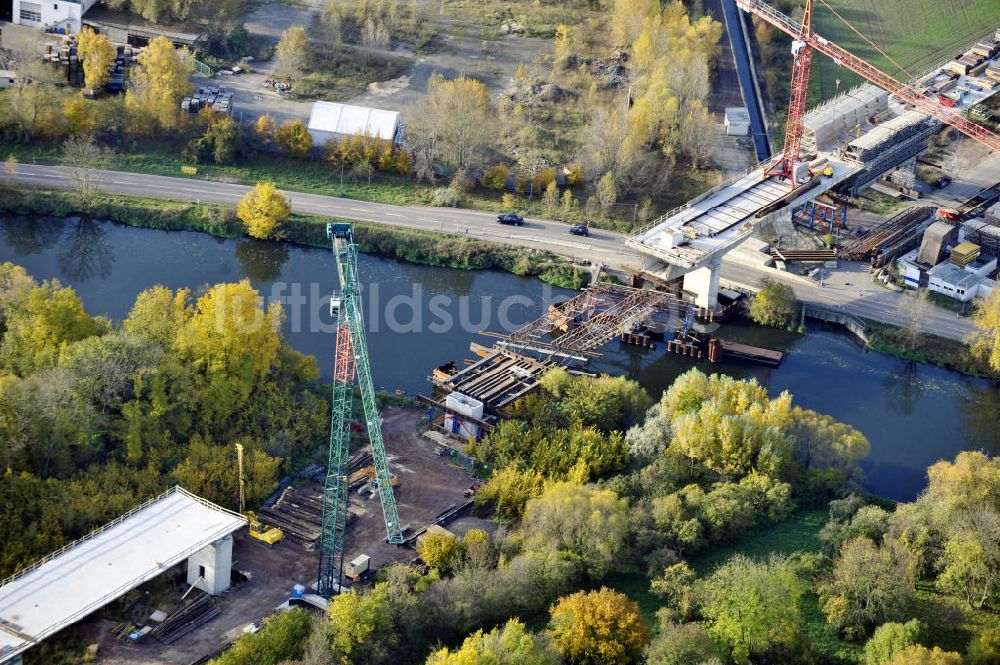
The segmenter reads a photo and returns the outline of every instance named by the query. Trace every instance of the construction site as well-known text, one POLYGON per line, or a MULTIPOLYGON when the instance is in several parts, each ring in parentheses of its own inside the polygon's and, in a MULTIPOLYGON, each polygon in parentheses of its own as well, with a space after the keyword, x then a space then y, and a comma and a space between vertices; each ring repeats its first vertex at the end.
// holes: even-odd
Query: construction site
MULTIPOLYGON (((793 273, 822 283, 845 264, 865 267, 871 279, 896 288, 925 288, 961 302, 992 292, 1000 253, 1000 182, 952 208, 921 202, 916 181, 918 159, 946 126, 994 150, 1000 150, 1000 137, 965 117, 1000 87, 1000 29, 916 81, 903 84, 812 32, 812 0, 798 23, 758 0, 737 0, 738 7, 792 36, 794 43, 793 81, 783 153, 714 188, 657 219, 626 242, 643 260, 627 285, 601 281, 548 308, 533 321, 510 333, 487 333, 469 349, 473 357, 429 368, 429 394, 418 397, 423 408, 379 407, 368 355, 357 265, 358 249, 350 223, 326 225, 340 285, 328 304, 337 328, 330 345, 334 371, 328 457, 296 471, 262 505, 246 508, 242 448, 237 445, 239 511, 227 510, 176 487, 0 583, 0 664, 20 663, 22 653, 70 625, 106 663, 205 663, 274 612, 300 605, 323 611, 331 597, 353 587, 371 584, 378 568, 395 561, 420 564, 414 547, 429 533, 455 533, 496 526, 469 514, 479 484, 465 446, 487 435, 516 403, 539 388, 542 375, 559 366, 574 374, 591 374, 591 363, 609 342, 711 363, 734 361, 777 367, 784 353, 726 339, 724 322, 742 309, 747 293, 721 280, 721 264, 730 253, 750 254, 777 273, 793 273), (812 51, 832 57, 871 82, 806 112, 812 51), (913 201, 890 215, 854 217, 857 201, 872 189, 913 201), (59 582, 64 571, 80 567, 85 581, 70 591, 59 582)), ((206 89, 184 102, 186 111, 210 105, 230 111, 223 91, 206 89)), ((46 57, 75 77, 72 46, 46 57)))

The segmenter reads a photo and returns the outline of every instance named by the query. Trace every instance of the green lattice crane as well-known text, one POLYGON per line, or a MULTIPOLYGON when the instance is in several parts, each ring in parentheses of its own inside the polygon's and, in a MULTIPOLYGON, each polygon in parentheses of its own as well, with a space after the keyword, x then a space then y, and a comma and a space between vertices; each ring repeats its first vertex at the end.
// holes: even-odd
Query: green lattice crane
POLYGON ((350 224, 329 223, 326 228, 336 262, 341 291, 331 299, 331 310, 337 317, 329 459, 323 499, 323 516, 320 552, 318 586, 318 594, 328 597, 339 591, 342 572, 349 501, 349 483, 348 460, 350 452, 349 424, 351 420, 355 379, 361 393, 366 429, 370 441, 376 474, 373 481, 380 498, 389 543, 401 544, 403 539, 384 446, 368 355, 357 267, 357 249, 350 224))

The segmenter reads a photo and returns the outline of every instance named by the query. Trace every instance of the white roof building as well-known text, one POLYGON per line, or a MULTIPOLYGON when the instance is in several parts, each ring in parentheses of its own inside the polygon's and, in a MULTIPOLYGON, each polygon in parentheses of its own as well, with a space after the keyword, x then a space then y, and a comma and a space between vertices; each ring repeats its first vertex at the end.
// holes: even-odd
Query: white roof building
POLYGON ((12 15, 13 23, 27 26, 48 27, 57 28, 60 33, 67 33, 74 34, 80 32, 82 25, 81 18, 98 0, 12 0, 12 15))
POLYGON ((399 112, 323 101, 318 101, 313 104, 308 124, 308 128, 313 140, 314 145, 323 145, 333 137, 352 136, 356 135, 376 137, 386 140, 396 140, 399 127, 399 112))
POLYGON ((744 107, 727 107, 725 110, 725 118, 724 123, 727 135, 734 136, 744 136, 748 135, 750 127, 750 119, 748 110, 744 107))
POLYGON ((179 563, 189 559, 188 582, 213 594, 228 586, 231 567, 231 534, 246 524, 246 518, 198 497, 177 486, 5 580, 0 581, 0 663, 15 662, 20 653, 179 563))

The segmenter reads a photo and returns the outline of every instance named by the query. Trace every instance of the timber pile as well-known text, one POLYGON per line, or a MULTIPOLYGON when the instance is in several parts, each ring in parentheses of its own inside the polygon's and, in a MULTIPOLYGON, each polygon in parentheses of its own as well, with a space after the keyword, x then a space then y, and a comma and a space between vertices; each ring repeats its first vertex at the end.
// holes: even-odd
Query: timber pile
POLYGON ((220 609, 211 595, 201 592, 198 596, 173 613, 165 620, 151 630, 149 634, 165 644, 169 644, 181 638, 221 613, 220 609))
MULTIPOLYGON (((321 490, 311 491, 299 490, 289 487, 282 494, 273 508, 263 508, 257 512, 258 517, 267 525, 279 528, 287 538, 309 550, 314 549, 318 544, 322 531, 322 523, 323 507, 321 490)), ((348 524, 356 515, 348 512, 348 524)))
POLYGON ((905 240, 908 235, 915 234, 918 226, 934 213, 935 207, 915 207, 901 212, 870 231, 853 243, 843 248, 840 256, 846 259, 860 261, 870 260, 879 253, 882 248, 896 245, 905 240))

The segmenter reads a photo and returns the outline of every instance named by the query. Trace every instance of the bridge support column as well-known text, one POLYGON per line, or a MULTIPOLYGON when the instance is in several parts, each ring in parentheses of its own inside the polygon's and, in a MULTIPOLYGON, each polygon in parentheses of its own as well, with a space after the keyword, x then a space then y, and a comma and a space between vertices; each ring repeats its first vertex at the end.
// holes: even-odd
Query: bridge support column
POLYGON ((222 539, 206 547, 189 557, 187 579, 188 584, 195 586, 212 595, 220 594, 229 588, 231 579, 233 538, 230 534, 222 539))
POLYGON ((721 271, 722 256, 718 255, 712 258, 709 264, 684 275, 683 282, 684 290, 694 293, 696 297, 695 303, 700 307, 707 308, 714 308, 717 304, 721 271))

